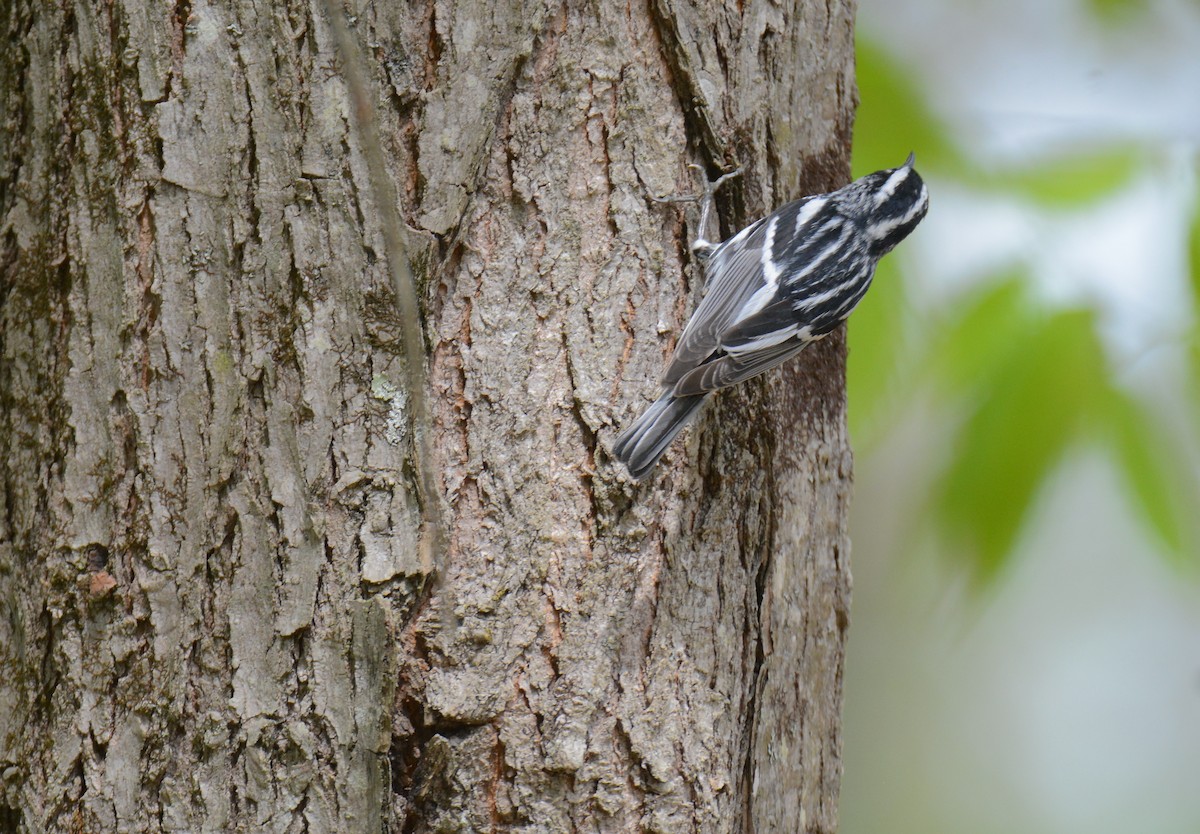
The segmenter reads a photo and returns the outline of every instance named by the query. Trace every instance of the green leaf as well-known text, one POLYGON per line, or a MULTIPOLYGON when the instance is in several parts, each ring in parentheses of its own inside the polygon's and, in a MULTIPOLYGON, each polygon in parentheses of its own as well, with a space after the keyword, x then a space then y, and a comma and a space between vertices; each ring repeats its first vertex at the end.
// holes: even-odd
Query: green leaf
POLYGON ((1185 531, 1189 530, 1187 520, 1190 516, 1189 509, 1195 507, 1195 488, 1181 471, 1163 434, 1140 406, 1126 395, 1114 390, 1105 402, 1106 422, 1113 453, 1122 473, 1134 507, 1148 527, 1175 558, 1181 562, 1189 555, 1185 545, 1185 531))
POLYGON ((947 132, 930 110, 914 84, 909 81, 910 73, 868 39, 860 36, 857 42, 856 77, 860 100, 855 123, 852 160, 853 176, 858 177, 870 172, 901 165, 910 151, 915 152, 918 170, 957 169, 964 167, 961 158, 951 143, 947 132))
POLYGON ((1050 207, 1063 209, 1084 207, 1117 192, 1128 185, 1145 166, 1142 155, 1131 147, 1110 147, 1086 153, 1073 153, 1065 157, 1058 157, 1019 169, 980 173, 970 172, 969 177, 975 186, 982 189, 1011 193, 1050 207))
POLYGON ((1188 260, 1189 278, 1193 308, 1193 317, 1192 332, 1187 354, 1191 372, 1191 391, 1196 407, 1200 409, 1200 205, 1193 206, 1193 211, 1188 236, 1188 260))
POLYGON ((1148 5, 1142 0, 1086 0, 1086 6, 1093 16, 1102 22, 1109 24, 1124 23, 1131 17, 1146 11, 1148 5))
POLYGON ((1200 204, 1193 207, 1192 216, 1188 236, 1188 261, 1190 282, 1193 304, 1195 309, 1197 322, 1200 323, 1200 204))
POLYGON ((930 346, 928 359, 923 363, 936 386, 952 396, 974 391, 994 378, 998 370, 1029 336, 1031 332, 1041 327, 1045 315, 1037 310, 1029 299, 1022 273, 1014 271, 986 284, 972 296, 962 302, 954 320, 942 326, 930 346))
POLYGON ((1002 568, 1038 489, 1065 449, 1080 433, 1086 417, 1096 412, 1097 401, 1108 390, 1105 364, 1090 311, 1070 311, 1048 317, 1010 352, 991 380, 981 381, 979 388, 982 398, 962 429, 956 455, 938 487, 937 510, 953 543, 963 551, 980 578, 990 577, 1002 568))

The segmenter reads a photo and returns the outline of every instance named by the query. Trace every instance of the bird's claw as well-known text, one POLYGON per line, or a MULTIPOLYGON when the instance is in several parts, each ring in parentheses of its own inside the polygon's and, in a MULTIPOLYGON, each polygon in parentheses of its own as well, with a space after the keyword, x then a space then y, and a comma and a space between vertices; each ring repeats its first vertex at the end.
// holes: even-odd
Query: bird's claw
MULTIPOLYGON (((693 202, 711 199, 723 183, 741 175, 743 169, 739 168, 722 175, 715 180, 709 181, 705 176, 703 180, 704 186, 702 194, 664 196, 647 195, 652 201, 664 204, 693 202)), ((701 172, 702 176, 705 170, 704 166, 694 163, 689 163, 687 168, 701 172)))
MULTIPOLYGON (((701 209, 698 227, 698 236, 692 247, 693 253, 702 261, 706 261, 716 249, 718 244, 711 243, 705 237, 709 222, 709 218, 715 203, 715 193, 723 183, 740 175, 743 169, 737 168, 711 181, 704 177, 704 193, 701 199, 701 209)), ((703 172, 699 165, 690 166, 699 169, 703 172)))
POLYGON ((705 196, 710 197, 715 194, 722 184, 741 175, 742 171, 740 167, 721 175, 715 180, 709 181, 704 174, 704 167, 693 163, 688 165, 689 167, 700 172, 704 178, 704 186, 705 196))

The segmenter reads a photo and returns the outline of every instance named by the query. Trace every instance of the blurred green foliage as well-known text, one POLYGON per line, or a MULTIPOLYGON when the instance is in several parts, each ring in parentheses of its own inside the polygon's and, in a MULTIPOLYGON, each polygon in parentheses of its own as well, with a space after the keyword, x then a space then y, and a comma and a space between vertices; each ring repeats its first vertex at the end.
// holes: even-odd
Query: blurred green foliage
MULTIPOLYGON (((1180 563, 1193 562, 1199 537, 1194 507, 1200 506, 1200 489, 1151 407, 1120 388, 1099 335, 1094 310, 1051 308, 1035 299, 1023 265, 992 277, 977 291, 918 317, 904 283, 903 257, 884 260, 872 289, 851 321, 849 373, 851 429, 859 449, 869 449, 884 437, 907 406, 930 400, 947 414, 946 460, 927 497, 925 519, 952 555, 963 559, 976 579, 987 580, 1003 568, 1046 479, 1070 449, 1085 442, 1105 449, 1121 475, 1132 507, 1167 553, 1180 563)), ((872 43, 859 39, 858 79, 861 101, 856 124, 853 166, 855 175, 899 164, 910 149, 916 152, 919 170, 931 180, 932 212, 938 211, 936 184, 950 182, 981 192, 1013 196, 1040 208, 1066 212, 1086 209, 1130 184, 1146 165, 1138 151, 1126 146, 1104 147, 1085 154, 1024 164, 1019 170, 983 171, 958 149, 906 73, 872 43)), ((1200 221, 1191 225, 1190 254, 1194 297, 1200 298, 1200 221)), ((1200 338, 1192 338, 1195 389, 1200 395, 1200 338)))
MULTIPOLYGON (((1188 243, 1188 265, 1191 291, 1196 319, 1200 321, 1200 203, 1193 207, 1188 243)), ((1189 353, 1191 369, 1191 388, 1195 405, 1200 410, 1200 325, 1193 329, 1189 353)))
POLYGON ((1110 195, 1129 184, 1144 168, 1144 161, 1133 147, 1102 148, 1091 153, 1054 158, 1040 164, 1032 164, 1017 170, 979 174, 972 171, 967 184, 980 189, 1007 193, 1052 207, 1065 209, 1082 208, 1110 195))
POLYGON ((856 68, 860 99, 855 121, 852 169, 855 178, 871 172, 901 165, 910 151, 916 152, 918 170, 947 174, 964 172, 966 164, 950 141, 947 132, 936 120, 907 73, 900 70, 881 49, 860 37, 856 46, 856 68))
POLYGON ((1143 0, 1086 0, 1086 4, 1095 19, 1114 25, 1126 21, 1130 16, 1145 10, 1146 4, 1143 0))

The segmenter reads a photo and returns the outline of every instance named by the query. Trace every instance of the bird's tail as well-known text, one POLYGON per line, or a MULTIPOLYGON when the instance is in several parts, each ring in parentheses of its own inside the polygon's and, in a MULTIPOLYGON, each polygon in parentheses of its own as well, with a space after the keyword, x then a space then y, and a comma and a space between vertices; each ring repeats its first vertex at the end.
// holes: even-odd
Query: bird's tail
POLYGON ((656 401, 628 428, 618 437, 614 447, 614 455, 625 464, 634 479, 641 479, 654 465, 663 454, 673 439, 690 421, 707 398, 708 393, 678 398, 667 391, 656 401))

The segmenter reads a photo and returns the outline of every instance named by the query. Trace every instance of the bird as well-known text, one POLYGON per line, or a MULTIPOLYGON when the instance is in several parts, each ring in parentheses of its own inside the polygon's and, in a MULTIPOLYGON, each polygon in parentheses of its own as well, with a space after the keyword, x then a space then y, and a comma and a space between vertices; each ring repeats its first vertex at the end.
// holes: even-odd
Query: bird
POLYGON ((929 191, 914 167, 915 156, 911 154, 902 166, 870 173, 832 192, 804 197, 787 204, 724 241, 713 243, 704 238, 717 187, 741 172, 736 170, 704 185, 698 237, 691 250, 703 265, 708 289, 683 330, 661 382, 661 395, 614 441, 613 454, 637 481, 649 473, 673 440, 715 392, 753 378, 787 361, 810 343, 827 335, 849 316, 869 288, 879 260, 914 230, 929 210, 929 191))

